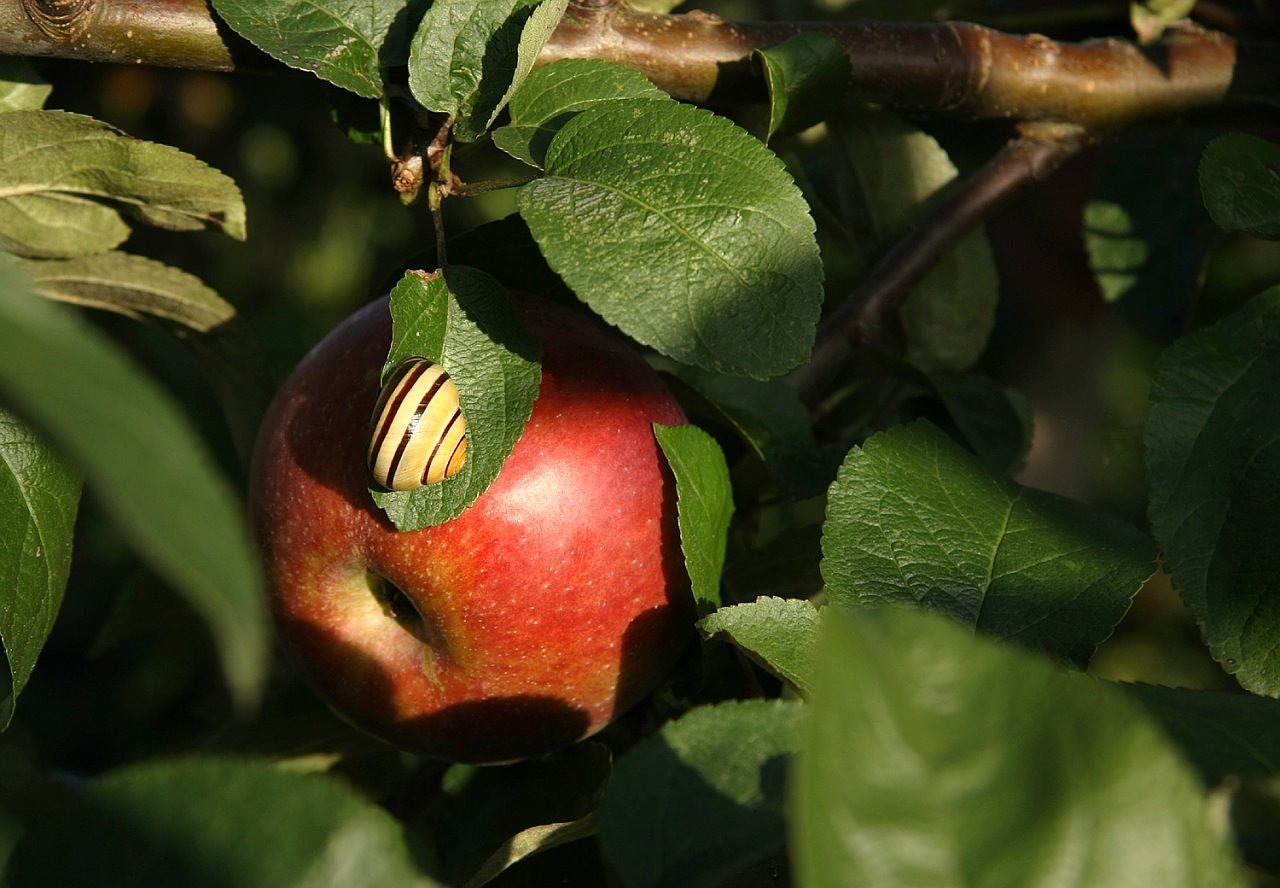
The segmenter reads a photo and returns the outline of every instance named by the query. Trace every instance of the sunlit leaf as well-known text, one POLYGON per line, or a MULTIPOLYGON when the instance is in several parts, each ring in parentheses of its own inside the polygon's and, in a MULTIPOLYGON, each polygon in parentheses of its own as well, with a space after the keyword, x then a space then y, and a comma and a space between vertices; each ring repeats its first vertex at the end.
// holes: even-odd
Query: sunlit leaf
POLYGON ((1074 500, 1021 486, 1006 477, 995 475, 930 423, 922 421, 876 434, 850 453, 831 489, 824 532, 822 569, 829 601, 840 606, 912 605, 946 614, 967 626, 1078 661, 1086 661, 1122 618, 1139 587, 1154 572, 1154 546, 1144 535, 1118 518, 1074 500))
POLYGON ((150 259, 114 251, 68 259, 18 260, 19 267, 28 274, 40 295, 64 302, 113 311, 138 319, 152 318, 172 322, 197 331, 206 332, 228 322, 235 314, 235 308, 193 275, 150 259))
POLYGON ((1149 717, 1119 691, 1026 652, 979 636, 935 615, 898 609, 828 614, 818 647, 813 693, 791 779, 791 844, 800 888, 844 888, 849 885, 1016 886, 1023 888, 1127 888, 1134 885, 1243 886, 1245 881, 1232 851, 1212 821, 1201 784, 1149 717))
POLYGON ((558 131, 545 155, 546 176, 521 188, 517 205, 550 265, 589 306, 628 335, 680 362, 720 372, 766 380, 804 361, 810 351, 822 296, 822 269, 807 205, 778 158, 746 132, 710 112, 670 101, 596 106, 576 115, 558 131))
POLYGON ((275 0, 265 3, 248 0, 213 0, 213 8, 235 31, 278 61, 290 67, 313 72, 320 78, 364 97, 375 98, 384 94, 382 67, 404 60, 382 60, 382 50, 394 28, 405 28, 406 0, 275 0))
POLYGON ((842 96, 847 88, 850 76, 850 58, 844 47, 830 35, 817 32, 799 33, 780 44, 755 52, 763 67, 770 98, 769 139, 778 134, 798 132, 823 120, 831 113, 833 97, 842 96))
POLYGON ((699 629, 709 637, 723 635, 769 670, 807 694, 809 690, 820 615, 819 610, 807 600, 765 597, 753 602, 720 609, 699 621, 699 629))
POLYGON ((694 709, 635 746, 616 766, 599 807, 598 834, 605 859, 630 888, 670 885, 721 884, 750 864, 763 860, 782 848, 785 832, 783 807, 785 762, 794 745, 800 704, 755 700, 730 702, 694 709))
POLYGON ((602 103, 617 102, 627 103, 647 99, 670 102, 669 97, 633 68, 597 59, 566 59, 542 66, 531 73, 511 99, 509 124, 493 131, 494 143, 505 152, 533 166, 542 167, 549 142, 563 125, 577 113, 602 103))
POLYGON ((430 6, 414 39, 409 62, 409 85, 416 99, 428 109, 454 117, 454 135, 462 141, 473 141, 485 132, 529 72, 536 57, 566 9, 568 0, 452 0, 441 0, 430 6))
POLYGON ((720 582, 725 556, 725 538, 733 512, 733 497, 728 468, 719 446, 710 435, 693 425, 669 426, 655 425, 655 434, 675 479, 681 546, 692 587, 692 592, 700 613, 708 614, 720 606, 720 582))
POLYGON ((104 123, 80 115, 57 111, 16 111, 5 115, 0 131, 0 249, 34 257, 68 257, 104 251, 119 245, 130 233, 130 219, 173 230, 216 228, 242 240, 245 235, 245 209, 239 190, 231 179, 191 156, 170 147, 134 139, 104 123))
POLYGON ((53 88, 38 75, 26 60, 15 57, 2 57, 0 61, 0 113, 13 111, 32 110, 42 108, 53 88))

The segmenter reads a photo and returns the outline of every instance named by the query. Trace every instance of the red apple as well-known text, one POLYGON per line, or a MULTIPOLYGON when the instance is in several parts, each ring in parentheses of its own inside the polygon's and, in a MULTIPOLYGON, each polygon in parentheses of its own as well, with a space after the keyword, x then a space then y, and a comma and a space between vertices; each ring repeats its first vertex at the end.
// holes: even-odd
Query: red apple
POLYGON ((514 760, 549 752, 598 731, 652 690, 691 635, 692 607, 679 547, 673 480, 656 443, 651 425, 684 423, 684 414, 652 369, 610 331, 569 310, 531 299, 518 301, 522 320, 544 344, 541 390, 526 430, 492 486, 459 517, 440 526, 398 533, 370 498, 364 451, 391 329, 385 298, 355 313, 320 343, 286 380, 264 419, 254 458, 250 506, 265 561, 280 638, 300 671, 335 710, 360 727, 406 750, 476 764, 514 760))

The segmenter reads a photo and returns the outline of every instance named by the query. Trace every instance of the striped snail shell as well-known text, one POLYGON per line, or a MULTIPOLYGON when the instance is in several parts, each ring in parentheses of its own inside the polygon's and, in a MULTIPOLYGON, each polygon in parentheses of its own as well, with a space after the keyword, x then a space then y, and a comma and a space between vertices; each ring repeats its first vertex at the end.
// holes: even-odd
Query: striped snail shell
POLYGON ((368 455, 368 465, 374 480, 385 489, 401 491, 439 482, 456 474, 465 462, 467 445, 465 419, 461 412, 456 385, 441 366, 421 357, 410 357, 397 366, 380 393, 375 409, 368 455))

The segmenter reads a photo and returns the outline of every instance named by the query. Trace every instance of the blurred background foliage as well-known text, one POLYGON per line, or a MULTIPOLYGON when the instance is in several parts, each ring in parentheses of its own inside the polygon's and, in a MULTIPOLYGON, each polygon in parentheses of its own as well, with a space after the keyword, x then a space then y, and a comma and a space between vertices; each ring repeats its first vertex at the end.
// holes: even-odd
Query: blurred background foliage
MULTIPOLYGON (((41 61, 35 67, 55 86, 49 106, 94 115, 138 137, 179 147, 231 175, 245 192, 250 237, 242 244, 212 233, 178 235, 141 227, 126 247, 194 272, 237 307, 262 349, 268 375, 277 382, 326 331, 356 307, 388 288, 405 266, 434 242, 426 207, 404 207, 391 189, 387 166, 378 147, 351 142, 333 120, 325 85, 297 73, 228 75, 41 61)), ((1256 281, 1280 277, 1280 244, 1234 236, 1191 250, 1175 243, 1154 259, 1174 271, 1161 298, 1139 306, 1108 302, 1091 267, 1081 228, 1098 183, 1128 140, 1121 138, 1068 164, 1053 179, 1003 211, 987 225, 1000 273, 1001 299, 996 329, 979 369, 1025 394, 1034 412, 1035 436, 1020 482, 1107 507, 1145 529, 1142 435, 1152 363, 1172 332, 1212 320, 1257 290, 1256 281)), ((200 622, 136 561, 90 498, 82 509, 71 578, 63 610, 10 730, 0 738, 0 770, 41 751, 41 765, 79 776, 160 753, 212 743, 259 750, 274 741, 303 762, 354 742, 361 754, 346 756, 344 767, 375 785, 401 777, 402 758, 359 740, 284 676, 260 721, 272 730, 241 726, 232 734, 210 733, 225 722, 226 703, 213 653, 200 622)), ((1127 33, 1127 3, 822 1, 818 3, 729 1, 698 5, 730 18, 812 19, 832 15, 973 19, 1010 30, 1035 29, 1063 39, 1127 33)), ((1234 686, 1209 658, 1167 578, 1159 572, 1143 591, 1115 637, 1097 654, 1092 671, 1104 677, 1216 689, 1234 686)), ((244 470, 199 365, 181 344, 156 328, 94 315, 176 393, 236 479, 244 470)), ((963 173, 983 161, 1008 134, 1000 124, 926 123, 963 173)), ((820 189, 830 186, 832 141, 817 127, 776 147, 820 189)), ((446 203, 448 231, 453 235, 513 211, 510 191, 446 203)), ((780 511, 781 523, 815 559, 820 503, 780 511)), ((470 180, 514 172, 497 152, 482 149, 456 162, 470 180)), ((856 282, 847 256, 826 255, 829 301, 850 292, 856 282)), ((1166 189, 1185 206, 1200 208, 1193 166, 1169 173, 1166 189)), ((1142 147, 1144 155, 1199 133, 1165 129, 1142 147)), ((727 583, 740 579, 744 567, 729 564, 727 583)), ((813 558, 798 586, 813 582, 813 558)))

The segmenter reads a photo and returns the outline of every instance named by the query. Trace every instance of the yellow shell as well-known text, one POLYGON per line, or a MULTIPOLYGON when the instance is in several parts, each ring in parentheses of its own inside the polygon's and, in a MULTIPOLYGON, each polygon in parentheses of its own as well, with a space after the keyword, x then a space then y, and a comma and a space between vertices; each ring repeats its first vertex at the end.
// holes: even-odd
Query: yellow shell
POLYGON ((437 483, 456 474, 466 461, 466 421, 461 412, 456 385, 441 366, 421 357, 406 359, 397 367, 380 393, 375 411, 368 453, 368 466, 375 481, 388 490, 408 490, 427 484, 437 483))

